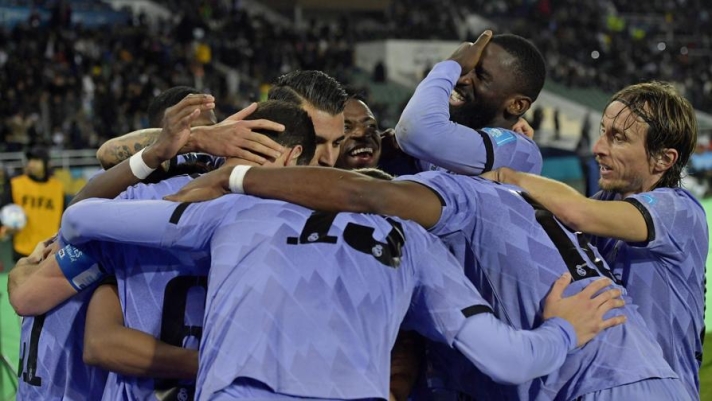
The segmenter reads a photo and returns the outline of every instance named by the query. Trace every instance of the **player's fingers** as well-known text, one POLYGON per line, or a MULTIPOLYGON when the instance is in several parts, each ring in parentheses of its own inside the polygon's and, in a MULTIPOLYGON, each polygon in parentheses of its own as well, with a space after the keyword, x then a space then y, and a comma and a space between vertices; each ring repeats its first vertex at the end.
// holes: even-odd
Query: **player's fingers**
POLYGON ((621 291, 618 289, 610 289, 598 295, 593 299, 599 302, 599 307, 603 306, 607 302, 612 301, 617 299, 622 301, 621 295, 621 291))
POLYGON ((258 119, 256 120, 245 120, 240 122, 242 126, 252 129, 260 129, 281 132, 285 129, 284 125, 269 120, 263 119, 258 119))
POLYGON ((257 108, 257 103, 253 103, 241 110, 226 118, 226 120, 235 121, 239 121, 243 120, 248 116, 252 114, 257 108))
POLYGON ((607 278, 602 278, 593 282, 585 287, 581 294, 587 298, 591 298, 597 293, 601 290, 612 284, 611 280, 607 278))
POLYGON ((243 137, 244 141, 241 142, 241 148, 275 158, 279 158, 286 149, 266 136, 258 133, 250 132, 243 137))
MULTIPOLYGON (((236 147, 226 151, 226 157, 235 158, 243 160, 252 163, 256 165, 262 165, 267 162, 267 159, 249 150, 246 150, 246 144, 243 144, 243 147, 236 147)), ((270 152, 269 149, 265 151, 270 152)))
POLYGON ((610 299, 600 305, 597 310, 600 317, 602 317, 606 313, 612 309, 619 308, 625 306, 625 301, 621 298, 613 298, 615 299, 610 299))
POLYGON ((551 301, 561 299, 564 291, 568 286, 571 282, 571 273, 565 273, 556 280, 553 285, 547 297, 547 301, 551 301))
POLYGON ((173 111, 169 114, 167 111, 165 115, 162 122, 162 126, 165 128, 174 128, 179 126, 183 124, 184 120, 194 114, 196 111, 200 112, 200 109, 193 106, 189 108, 187 107, 173 111))
POLYGON ((609 319, 604 320, 601 325, 602 330, 605 329, 619 325, 625 323, 627 320, 626 316, 622 315, 618 315, 609 319))
POLYGON ((489 42, 492 36, 492 30, 485 30, 471 46, 470 51, 475 54, 480 55, 483 51, 486 46, 489 42))

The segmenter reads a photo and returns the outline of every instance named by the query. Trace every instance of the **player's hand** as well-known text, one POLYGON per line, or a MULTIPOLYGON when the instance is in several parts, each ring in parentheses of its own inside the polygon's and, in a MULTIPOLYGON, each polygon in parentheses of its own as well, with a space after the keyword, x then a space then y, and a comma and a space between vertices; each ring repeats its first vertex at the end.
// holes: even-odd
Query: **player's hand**
POLYGON ((34 249, 32 253, 27 257, 30 263, 38 263, 45 259, 48 254, 50 253, 51 249, 50 245, 56 240, 56 235, 44 240, 39 242, 34 249))
POLYGON ((617 289, 610 289, 602 292, 594 297, 594 295, 612 284, 611 280, 604 278, 594 281, 577 294, 569 297, 564 298, 563 293, 571 281, 571 275, 567 273, 558 279, 554 284, 549 294, 546 298, 543 317, 547 319, 554 317, 560 317, 571 323, 575 330, 577 337, 577 346, 580 347, 589 341, 604 329, 625 323, 626 318, 622 314, 608 319, 602 317, 613 308, 619 308, 625 305, 625 301, 621 297, 621 291, 617 289))
POLYGON ((492 31, 486 29, 479 37, 476 42, 466 42, 460 45, 456 51, 449 57, 449 59, 457 62, 462 67, 461 75, 464 76, 474 69, 478 63, 485 48, 492 36, 492 31))
POLYGON ((535 132, 534 130, 528 122, 528 121, 521 117, 520 117, 518 121, 512 128, 512 130, 529 138, 533 139, 535 132))
POLYGON ((178 154, 181 148, 183 148, 190 136, 192 122, 199 117, 202 112, 206 110, 211 110, 215 108, 215 100, 213 96, 205 94, 190 94, 175 105, 166 109, 162 122, 162 128, 161 133, 154 143, 147 148, 144 152, 143 158, 147 165, 152 168, 157 168, 162 163, 178 154))
POLYGON ((212 200, 226 194, 230 193, 229 186, 229 178, 235 164, 226 165, 209 173, 204 174, 188 183, 177 193, 163 198, 166 200, 177 202, 198 202, 212 200))
POLYGON ((268 161, 266 157, 277 159, 286 151, 284 147, 265 135, 253 131, 256 130, 265 130, 281 132, 285 129, 284 125, 266 119, 250 120, 243 120, 257 109, 257 104, 253 102, 250 106, 230 116, 220 123, 213 126, 198 127, 194 128, 191 137, 195 150, 217 156, 232 157, 241 159, 245 161, 261 165, 268 161))

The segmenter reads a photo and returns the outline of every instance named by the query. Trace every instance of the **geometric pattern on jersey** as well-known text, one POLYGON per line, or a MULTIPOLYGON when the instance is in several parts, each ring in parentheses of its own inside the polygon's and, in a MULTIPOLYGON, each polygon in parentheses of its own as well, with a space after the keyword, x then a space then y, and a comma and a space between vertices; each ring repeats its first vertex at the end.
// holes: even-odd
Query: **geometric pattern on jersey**
MULTIPOLYGON (((518 329, 531 329, 541 322, 543 301, 553 283, 561 274, 570 271, 552 240, 536 219, 534 209, 519 193, 519 188, 493 183, 484 179, 434 172, 427 172, 398 179, 418 182, 434 190, 444 201, 440 220, 430 231, 441 238, 465 268, 465 273, 482 295, 492 306, 496 317, 518 329)), ((571 399, 587 393, 653 377, 677 377, 663 358, 661 349, 655 341, 629 298, 624 295, 627 305, 619 310, 608 312, 607 317, 622 313, 628 318, 625 324, 604 331, 583 347, 572 352, 558 371, 524 385, 515 387, 498 385, 474 369, 459 355, 436 345, 431 346, 433 370, 430 381, 442 383, 442 387, 458 390, 482 399, 510 399, 516 397, 524 399, 571 399)), ((596 276, 575 281, 566 289, 565 296, 575 294, 606 271, 607 266, 597 267, 580 247, 578 236, 557 222, 581 258, 596 276)), ((579 266, 571 266, 574 278, 579 266)), ((595 256, 599 256, 595 248, 590 248, 595 256)))
MULTIPOLYGON (((704 209, 688 191, 680 188, 661 188, 653 191, 633 195, 627 198, 637 200, 637 204, 643 207, 655 234, 654 239, 648 243, 630 244, 613 239, 596 237, 595 241, 604 257, 612 267, 614 273, 622 282, 662 349, 666 359, 682 380, 693 399, 699 398, 699 371, 702 353, 702 336, 704 332, 705 267, 709 244, 709 233, 704 209)), ((604 200, 621 200, 620 195, 602 192, 597 194, 593 198, 604 200)))
POLYGON ((205 399, 229 385, 238 377, 253 378, 282 394, 327 398, 387 398, 391 348, 402 320, 408 311, 408 325, 431 339, 452 345, 466 319, 463 309, 486 304, 441 242, 414 223, 372 215, 326 214, 279 202, 238 195, 228 195, 209 202, 179 205, 165 201, 92 200, 65 216, 67 238, 79 244, 89 239, 106 240, 188 250, 211 249, 211 263, 204 331, 201 342, 198 399, 205 399), (90 221, 112 209, 110 231, 97 224, 80 225, 77 217, 90 221))
POLYGON ((17 400, 100 400, 107 377, 107 371, 84 364, 83 359, 84 331, 88 302, 94 291, 94 286, 82 291, 45 314, 34 317, 24 317, 22 323, 17 400))
MULTIPOLYGON (((151 335, 167 344, 192 349, 198 349, 203 323, 208 271, 210 259, 206 252, 192 252, 174 251, 104 242, 97 242, 89 245, 105 269, 116 276, 119 296, 123 313, 125 326, 151 335)), ((133 400, 154 399, 161 394, 161 400, 173 400, 192 399, 195 392, 195 381, 164 380, 115 374, 111 372, 104 393, 104 400, 133 400)), ((193 178, 183 175, 164 180, 156 184, 138 184, 127 189, 116 199, 154 200, 175 193, 193 178)))

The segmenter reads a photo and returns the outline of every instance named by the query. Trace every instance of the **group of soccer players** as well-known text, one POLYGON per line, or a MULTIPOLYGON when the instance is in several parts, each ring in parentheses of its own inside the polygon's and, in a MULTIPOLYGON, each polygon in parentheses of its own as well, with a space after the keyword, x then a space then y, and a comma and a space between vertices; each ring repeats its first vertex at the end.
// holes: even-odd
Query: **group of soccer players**
POLYGON ((278 79, 265 102, 254 104, 217 124, 214 97, 178 87, 159 95, 150 111, 154 127, 111 140, 97 153, 106 171, 89 182, 66 212, 58 235, 18 262, 9 277, 10 302, 23 319, 18 400, 70 400, 381 399, 698 400, 708 228, 701 205, 678 184, 698 133, 692 107, 666 83, 635 84, 614 95, 604 113, 594 153, 601 167, 601 193, 589 200, 564 184, 538 177, 543 160, 532 138, 514 131, 544 85, 545 64, 538 50, 520 36, 485 33, 474 43, 466 43, 433 69, 418 87, 395 128, 395 138, 381 136, 367 104, 347 96, 338 82, 318 71, 293 72, 278 79), (400 175, 395 179, 380 170, 351 172, 344 169, 378 166, 400 175))

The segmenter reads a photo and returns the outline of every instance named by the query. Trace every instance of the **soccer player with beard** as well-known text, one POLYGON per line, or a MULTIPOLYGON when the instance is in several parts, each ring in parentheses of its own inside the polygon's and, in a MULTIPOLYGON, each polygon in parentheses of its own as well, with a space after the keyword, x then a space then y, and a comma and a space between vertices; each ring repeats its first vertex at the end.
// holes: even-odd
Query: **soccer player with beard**
POLYGON ((517 170, 538 173, 542 170, 542 158, 537 146, 530 138, 511 130, 536 99, 544 83, 546 72, 545 63, 539 51, 527 40, 515 35, 492 35, 492 31, 485 31, 475 43, 465 43, 458 48, 449 59, 435 65, 427 76, 419 85, 402 114, 396 129, 396 137, 402 151, 418 159, 420 171, 443 169, 462 174, 476 175, 501 166, 507 166, 517 170))
POLYGON ((495 180, 520 186, 572 228, 594 236, 593 241, 626 288, 661 347, 667 361, 684 382, 692 399, 699 399, 699 371, 702 360, 702 342, 705 331, 704 325, 705 263, 707 258, 709 233, 704 209, 692 195, 680 186, 681 175, 697 142, 697 125, 694 109, 669 83, 651 82, 632 85, 621 90, 612 97, 602 116, 600 136, 592 149, 600 168, 599 184, 602 190, 589 199, 563 183, 506 169, 491 173, 495 180))

